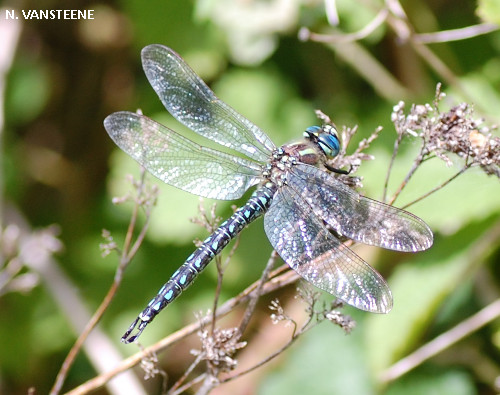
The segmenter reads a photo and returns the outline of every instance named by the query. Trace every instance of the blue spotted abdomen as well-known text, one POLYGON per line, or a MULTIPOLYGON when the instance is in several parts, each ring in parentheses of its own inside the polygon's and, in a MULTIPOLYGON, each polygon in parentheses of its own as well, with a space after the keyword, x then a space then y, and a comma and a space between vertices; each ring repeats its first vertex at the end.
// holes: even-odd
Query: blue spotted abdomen
POLYGON ((219 254, 228 243, 248 224, 266 212, 270 205, 276 188, 272 185, 266 185, 255 191, 245 205, 237 210, 230 218, 220 225, 218 229, 204 241, 200 247, 188 257, 184 264, 174 273, 168 281, 159 291, 155 298, 150 301, 148 305, 140 314, 124 335, 122 341, 129 343, 134 341, 141 333, 148 323, 150 323, 159 312, 169 304, 178 296, 193 282, 196 277, 210 262, 215 256, 219 254), (130 337, 131 332, 136 328, 138 333, 130 337))

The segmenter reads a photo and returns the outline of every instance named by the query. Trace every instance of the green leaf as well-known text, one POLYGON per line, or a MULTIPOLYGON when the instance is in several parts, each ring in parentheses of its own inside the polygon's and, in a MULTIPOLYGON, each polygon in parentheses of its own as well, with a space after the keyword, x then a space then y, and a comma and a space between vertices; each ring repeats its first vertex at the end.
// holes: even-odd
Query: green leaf
POLYGON ((375 393, 372 381, 366 364, 365 349, 362 339, 362 331, 357 328, 347 336, 341 329, 325 322, 306 334, 290 349, 285 352, 289 358, 278 370, 267 376, 259 391, 260 395, 295 394, 307 394, 366 395, 375 393))
POLYGON ((478 0, 478 6, 476 10, 476 14, 484 20, 482 21, 491 23, 500 24, 500 0, 478 0))
POLYGON ((389 388, 383 395, 419 395, 423 394, 430 395, 472 395, 476 393, 473 383, 469 375, 463 372, 455 370, 450 370, 444 372, 428 371, 406 376, 389 387, 389 388))

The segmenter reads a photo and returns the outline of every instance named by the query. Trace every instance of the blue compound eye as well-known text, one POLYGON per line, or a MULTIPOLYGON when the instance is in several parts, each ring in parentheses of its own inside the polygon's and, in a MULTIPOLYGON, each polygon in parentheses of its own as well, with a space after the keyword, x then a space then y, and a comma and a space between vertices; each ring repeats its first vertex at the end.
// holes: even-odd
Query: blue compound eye
POLYGON ((314 134, 318 134, 321 130, 321 127, 317 126, 311 126, 307 128, 306 131, 307 132, 314 134))
POLYGON ((333 126, 329 125, 324 125, 323 127, 315 126, 311 126, 307 128, 303 135, 307 139, 312 141, 316 143, 328 158, 332 158, 336 156, 339 152, 340 148, 340 142, 337 131, 333 126))
POLYGON ((318 126, 309 126, 303 134, 304 137, 308 139, 312 138, 311 137, 311 135, 318 137, 319 133, 321 132, 322 128, 318 126))
POLYGON ((319 136, 318 143, 322 150, 324 152, 327 157, 332 158, 338 155, 340 147, 340 143, 337 137, 331 135, 323 134, 319 136))
POLYGON ((335 130, 334 130, 329 133, 321 133, 318 137, 318 143, 320 147, 324 153, 328 158, 332 158, 338 155, 340 148, 340 141, 337 134, 335 130))

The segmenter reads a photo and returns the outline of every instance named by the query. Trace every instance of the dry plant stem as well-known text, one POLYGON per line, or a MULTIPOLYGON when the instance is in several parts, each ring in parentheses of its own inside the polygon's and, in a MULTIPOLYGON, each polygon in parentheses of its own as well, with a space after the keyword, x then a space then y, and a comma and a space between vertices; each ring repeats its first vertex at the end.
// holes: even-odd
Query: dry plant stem
MULTIPOLYGON (((242 336, 251 318, 262 290, 263 285, 266 281, 278 255, 275 250, 273 250, 260 279, 256 287, 251 296, 236 335, 238 339, 242 336)), ((169 391, 169 393, 176 393, 175 390, 181 386, 188 376, 201 361, 202 360, 198 357, 190 366, 183 376, 176 382, 169 391)), ((216 320, 215 310, 216 311, 219 292, 217 295, 214 305, 211 331, 212 336, 216 320)), ((207 361, 208 369, 211 373, 207 377, 217 378, 217 373, 213 369, 209 361, 207 361)), ((217 266, 219 275, 218 288, 222 284, 222 280, 223 270, 219 262, 217 266)), ((201 393, 206 392, 201 389, 206 389, 215 383, 209 379, 209 384, 205 385, 200 388, 201 393)), ((197 383, 195 382, 187 383, 182 387, 190 387, 197 383)), ((230 254, 232 256, 237 246, 236 243, 230 254)), ((230 255, 227 260, 229 262, 230 255)))
POLYGON ((216 323, 216 313, 217 307, 221 292, 223 279, 224 269, 222 268, 220 255, 215 257, 215 262, 217 270, 217 281, 213 304, 212 313, 212 317, 210 327, 210 333, 213 337, 216 323))
POLYGON ((334 44, 332 45, 350 42, 357 41, 371 34, 375 28, 385 22, 394 32, 397 38, 402 42, 408 42, 425 63, 426 63, 444 80, 450 85, 454 86, 469 102, 475 102, 473 100, 460 80, 446 64, 430 49, 425 44, 435 42, 445 42, 471 38, 494 31, 499 29, 499 26, 492 24, 484 24, 472 26, 464 28, 425 34, 417 34, 408 20, 403 8, 398 0, 385 0, 385 7, 378 11, 377 16, 362 29, 357 32, 349 34, 329 34, 329 35, 313 33, 306 28, 302 28, 299 32, 299 39, 334 44))
MULTIPOLYGON (((124 270, 136 254, 146 235, 151 215, 151 208, 148 204, 146 207, 145 222, 134 244, 130 248, 130 245, 138 216, 138 212, 141 206, 141 200, 134 205, 134 209, 127 232, 123 251, 121 256, 120 263, 115 276, 115 281, 121 281, 124 270)), ((144 193, 145 169, 141 167, 141 177, 138 191, 139 197, 144 193)))
POLYGON ((168 394, 174 394, 179 393, 175 390, 183 388, 182 389, 181 393, 187 389, 188 388, 190 388, 200 380, 197 378, 189 382, 187 382, 184 386, 183 384, 187 378, 196 367, 202 360, 202 356, 200 355, 195 359, 184 373, 170 389, 169 388, 168 394))
MULTIPOLYGON (((369 148, 370 144, 374 141, 379 137, 380 133, 383 129, 383 127, 379 126, 372 132, 372 134, 367 138, 362 140, 359 144, 354 153, 354 154, 358 154, 365 150, 365 149, 369 148)), ((356 133, 357 129, 357 125, 353 127, 353 135, 356 133)))
POLYGON ((434 193, 443 188, 462 174, 472 166, 471 164, 467 164, 454 175, 447 180, 442 183, 423 195, 401 207, 403 209, 405 209, 429 196, 434 193))
POLYGON ((325 13, 327 17, 328 23, 333 26, 337 26, 339 22, 339 19, 336 7, 336 0, 325 0, 325 13))
MULTIPOLYGON (((423 363, 425 361, 441 352, 500 316, 500 298, 493 302, 472 316, 437 337, 390 367, 380 375, 379 380, 382 383, 387 383, 396 379, 423 363)), ((468 259, 472 261, 482 259, 490 251, 500 235, 500 220, 481 239, 479 243, 472 249, 468 259)))
POLYGON ((418 168, 422 163, 424 159, 425 151, 425 142, 424 142, 421 148, 421 150, 419 154, 415 159, 411 168, 408 172, 405 178, 400 185, 398 189, 388 203, 389 205, 393 205, 395 201, 402 191, 406 185, 407 185, 411 178, 415 173, 418 168))
MULTIPOLYGON (((140 203, 139 198, 134 206, 133 213, 129 224, 123 249, 121 253, 120 263, 115 274, 114 280, 104 299, 72 347, 65 359, 57 376, 53 386, 50 392, 51 395, 59 394, 70 369, 83 344, 92 330, 97 324, 113 299, 121 283, 124 270, 137 251, 146 234, 150 216, 148 211, 146 217, 146 221, 131 250, 130 245, 138 214, 140 203)), ((142 168, 138 192, 138 196, 142 195, 144 184, 145 172, 142 168)))
POLYGON ((205 374, 203 378, 204 378, 202 386, 200 387, 196 393, 196 395, 206 395, 210 393, 212 389, 220 385, 220 384, 219 380, 215 377, 210 375, 205 374))
POLYGON ((474 102, 463 85, 453 72, 434 52, 421 42, 414 39, 416 34, 409 22, 402 6, 397 0, 387 0, 386 5, 390 8, 391 12, 387 18, 387 22, 400 40, 404 42, 408 42, 425 63, 426 63, 450 85, 455 86, 465 98, 466 96, 470 102, 474 102))
POLYGON ((466 39, 493 32, 500 29, 498 25, 490 23, 484 23, 476 25, 470 26, 463 28, 447 30, 431 33, 423 33, 414 35, 414 40, 419 43, 425 44, 430 43, 437 43, 454 41, 466 39))
POLYGON ((294 328, 292 335, 290 339, 286 344, 276 351, 265 358, 261 361, 247 369, 230 376, 220 381, 220 384, 230 381, 249 373, 264 365, 279 355, 291 346, 298 337, 302 334, 308 329, 310 329, 309 325, 313 317, 312 312, 304 323, 298 331, 297 328, 297 324, 293 320, 294 328))
POLYGON ((200 374, 200 375, 184 385, 180 387, 174 391, 173 392, 171 388, 166 394, 169 395, 176 395, 181 394, 185 392, 190 388, 202 381, 206 379, 206 373, 205 373, 200 374))
MULTIPOLYGON (((211 320, 206 318, 186 326, 178 331, 161 340, 155 344, 143 350, 124 360, 113 370, 100 375, 84 383, 78 387, 67 393, 67 395, 75 395, 86 394, 101 387, 114 377, 138 364, 145 358, 152 353, 157 353, 165 349, 197 331, 204 325, 208 324, 211 320)), ((271 273, 271 278, 267 283, 263 285, 261 295, 268 294, 295 282, 299 279, 299 275, 289 269, 288 265, 283 265, 271 273), (275 278, 275 273, 283 273, 275 278)), ((259 284, 260 280, 254 283, 237 296, 229 300, 217 309, 217 317, 223 316, 229 313, 240 304, 248 302, 254 295, 259 284)))
POLYGON ((313 33, 306 28, 299 29, 299 39, 303 41, 310 40, 318 42, 333 43, 341 43, 357 41, 363 39, 371 34, 386 21, 389 13, 387 9, 383 8, 378 13, 373 20, 369 22, 366 26, 357 32, 346 34, 323 34, 313 33))
POLYGON ((238 329, 239 337, 241 337, 246 329, 257 304, 258 300, 261 295, 261 293, 263 286, 266 282, 269 277, 270 272, 275 263, 275 262, 278 257, 278 253, 274 250, 273 250, 269 258, 265 268, 259 281, 256 289, 253 296, 251 298, 241 322, 238 329))
POLYGON ((221 260, 220 256, 216 256, 216 262, 218 277, 213 307, 212 311, 211 334, 213 335, 215 327, 216 319, 216 314, 215 314, 220 296, 222 285, 224 271, 238 247, 240 242, 240 235, 238 234, 235 239, 234 244, 229 253, 225 261, 224 265, 221 265, 221 260))
POLYGON ((387 171, 385 179, 383 191, 382 202, 386 202, 387 195, 388 189, 388 185, 391 172, 395 162, 396 157, 399 151, 399 147, 403 137, 401 133, 398 133, 396 141, 395 141, 392 155, 387 171))

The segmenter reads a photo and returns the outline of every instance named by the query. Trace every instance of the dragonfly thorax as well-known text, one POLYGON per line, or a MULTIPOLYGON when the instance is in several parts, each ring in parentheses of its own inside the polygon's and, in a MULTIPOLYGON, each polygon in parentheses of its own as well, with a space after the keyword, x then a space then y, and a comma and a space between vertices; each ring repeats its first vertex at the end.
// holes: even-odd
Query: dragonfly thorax
POLYGON ((339 141, 336 135, 332 134, 325 128, 315 126, 307 129, 304 135, 305 139, 301 141, 286 144, 273 151, 271 163, 267 164, 262 174, 266 178, 276 185, 280 186, 286 184, 288 171, 293 166, 298 163, 302 163, 318 167, 324 164, 326 160, 336 155, 339 149, 339 141))

